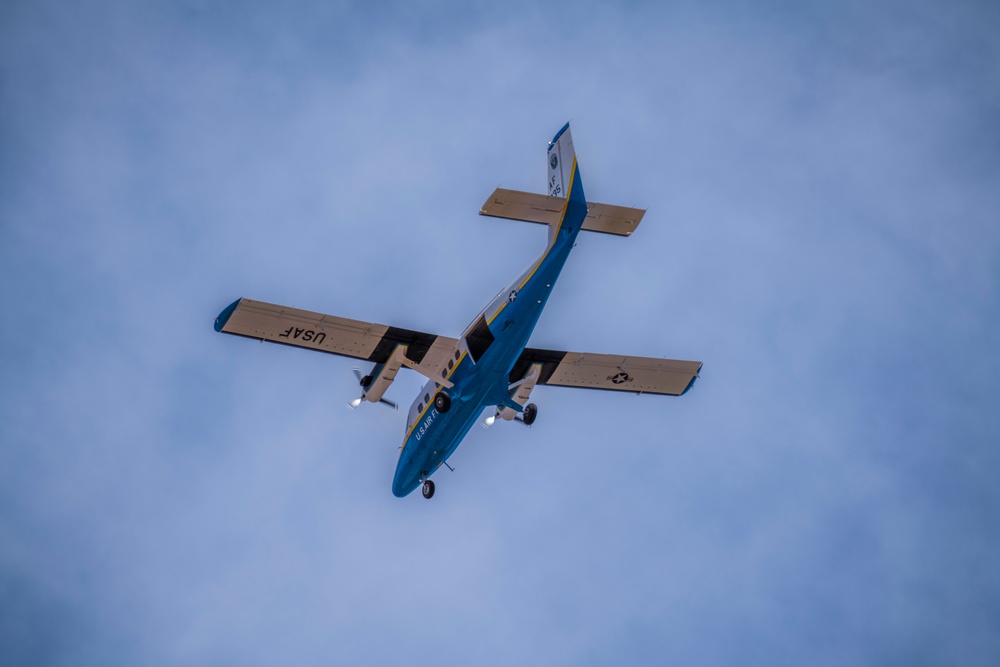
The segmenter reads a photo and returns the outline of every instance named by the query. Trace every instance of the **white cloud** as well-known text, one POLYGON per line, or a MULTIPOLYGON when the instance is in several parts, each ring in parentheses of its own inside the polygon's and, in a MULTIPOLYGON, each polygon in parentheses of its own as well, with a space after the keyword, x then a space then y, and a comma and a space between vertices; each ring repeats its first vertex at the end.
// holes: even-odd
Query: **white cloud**
MULTIPOLYGON (((699 8, 502 12, 441 4, 426 15, 400 7, 383 14, 349 7, 250 8, 240 17, 212 7, 18 9, 4 26, 4 151, 0 161, 0 258, 5 311, 0 503, 0 565, 6 602, 3 655, 20 662, 387 662, 422 656, 440 663, 579 662, 879 662, 921 659, 974 664, 997 650, 988 618, 997 592, 995 513, 993 426, 986 416, 998 394, 995 344, 997 158, 992 130, 990 14, 971 5, 904 18, 865 8, 708 12, 699 8), (343 409, 356 390, 349 362, 215 335, 210 321, 231 299, 246 296, 455 335, 493 293, 542 249, 540 229, 474 215, 493 186, 540 189, 544 141, 570 117, 588 192, 596 199, 651 208, 634 238, 583 237, 536 332, 537 345, 699 358, 707 364, 694 392, 676 401, 541 388, 541 418, 531 430, 505 424, 470 432, 432 502, 392 499, 389 487, 402 427, 402 413, 343 409)), ((391 391, 403 399, 420 381, 404 376, 391 391)))

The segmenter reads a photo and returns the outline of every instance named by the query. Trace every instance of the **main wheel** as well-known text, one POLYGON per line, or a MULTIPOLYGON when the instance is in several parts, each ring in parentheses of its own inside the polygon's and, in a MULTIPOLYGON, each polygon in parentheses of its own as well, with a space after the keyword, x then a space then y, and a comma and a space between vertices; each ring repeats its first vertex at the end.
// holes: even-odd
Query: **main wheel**
POLYGON ((431 480, 424 480, 422 488, 422 494, 425 499, 430 499, 433 497, 435 490, 435 483, 431 480))
POLYGON ((523 410, 522 417, 524 424, 528 425, 530 426, 536 419, 538 410, 536 405, 530 402, 523 410))
POLYGON ((359 384, 364 388, 366 388, 372 383, 373 379, 371 375, 366 375, 360 379, 359 384))
POLYGON ((443 392, 439 392, 434 399, 434 406, 438 413, 446 413, 450 409, 451 401, 449 396, 443 392))

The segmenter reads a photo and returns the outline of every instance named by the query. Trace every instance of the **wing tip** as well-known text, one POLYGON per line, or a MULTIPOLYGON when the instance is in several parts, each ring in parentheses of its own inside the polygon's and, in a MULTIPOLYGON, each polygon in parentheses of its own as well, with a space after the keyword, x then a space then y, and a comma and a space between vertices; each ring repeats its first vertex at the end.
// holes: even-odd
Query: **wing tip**
POLYGON ((697 370, 688 384, 685 389, 681 392, 680 396, 685 395, 694 385, 700 376, 701 370, 703 366, 700 362, 697 370))
POLYGON ((216 318, 214 324, 214 328, 216 332, 221 332, 237 307, 242 300, 240 297, 224 309, 216 318))

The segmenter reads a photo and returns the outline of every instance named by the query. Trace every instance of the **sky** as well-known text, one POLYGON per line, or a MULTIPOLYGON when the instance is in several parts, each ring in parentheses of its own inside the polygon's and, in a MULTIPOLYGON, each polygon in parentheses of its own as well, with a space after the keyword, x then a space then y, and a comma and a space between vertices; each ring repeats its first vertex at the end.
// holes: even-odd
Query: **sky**
MULTIPOLYGON (((4 2, 0 14, 0 663, 6 665, 540 664, 861 665, 995 665, 1000 659, 1000 426, 1000 123, 1000 9, 987 2, 287 2, 40 2, 4 2), (433 501, 389 492, 406 414, 372 405, 350 412, 356 361, 216 334, 212 320, 232 300, 243 297, 452 336, 543 250, 544 228, 476 215, 493 187, 544 192, 546 141, 570 120, 586 192, 595 201, 649 209, 632 238, 582 234, 530 342, 535 347, 703 361, 700 382, 683 398, 537 387, 537 423, 473 429, 437 480, 433 501)), ((422 379, 404 370, 386 396, 408 406, 422 379)))

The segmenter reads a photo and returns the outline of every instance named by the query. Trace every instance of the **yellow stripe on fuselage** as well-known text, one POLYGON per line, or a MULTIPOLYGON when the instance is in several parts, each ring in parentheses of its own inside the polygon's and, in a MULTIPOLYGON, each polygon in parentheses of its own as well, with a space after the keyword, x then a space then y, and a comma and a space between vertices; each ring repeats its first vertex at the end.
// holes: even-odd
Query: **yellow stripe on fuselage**
MULTIPOLYGON (((525 278, 517 287, 518 291, 524 287, 547 257, 557 239, 567 211, 577 169, 577 160, 574 156, 569 189, 561 212, 559 221, 556 226, 553 235, 553 240, 525 278)), ((400 449, 400 457, 410 436, 419 423, 423 420, 425 415, 433 404, 433 397, 424 408, 407 431, 400 449)), ((450 379, 468 353, 464 352, 444 379, 450 379)), ((510 302, 508 300, 487 320, 488 326, 497 317, 510 302)))
MULTIPOLYGON (((544 262, 552 248, 555 244, 566 214, 575 178, 577 163, 576 157, 574 156, 569 189, 567 191, 567 196, 561 212, 559 221, 552 236, 553 240, 525 278, 517 287, 518 292, 522 289, 533 276, 542 263, 544 262)), ((493 320, 497 317, 510 302, 506 301, 487 321, 487 325, 491 324, 493 320)))

